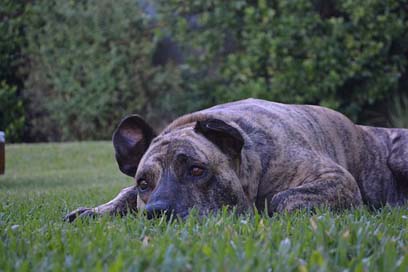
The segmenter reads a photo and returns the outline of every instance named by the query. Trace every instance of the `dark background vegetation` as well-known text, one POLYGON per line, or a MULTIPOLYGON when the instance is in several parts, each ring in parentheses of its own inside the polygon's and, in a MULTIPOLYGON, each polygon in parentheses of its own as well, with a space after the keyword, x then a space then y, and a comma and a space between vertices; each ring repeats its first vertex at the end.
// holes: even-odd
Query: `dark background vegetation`
POLYGON ((255 97, 283 102, 318 104, 339 110, 358 123, 385 126, 408 126, 408 0, 369 0, 365 1, 337 0, 211 1, 150 0, 75 0, 61 1, 51 0, 25 1, 3 0, 0 6, 0 130, 5 130, 9 141, 51 141, 109 139, 118 120, 127 113, 139 113, 160 129, 171 119, 181 114, 220 103, 248 97, 255 97))

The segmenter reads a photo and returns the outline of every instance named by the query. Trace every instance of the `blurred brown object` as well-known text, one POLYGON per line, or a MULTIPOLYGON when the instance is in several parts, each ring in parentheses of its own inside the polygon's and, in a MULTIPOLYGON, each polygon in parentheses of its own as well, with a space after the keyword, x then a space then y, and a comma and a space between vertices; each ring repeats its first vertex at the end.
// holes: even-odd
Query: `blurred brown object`
POLYGON ((3 174, 4 174, 5 170, 5 133, 1 131, 0 132, 0 175, 3 174))

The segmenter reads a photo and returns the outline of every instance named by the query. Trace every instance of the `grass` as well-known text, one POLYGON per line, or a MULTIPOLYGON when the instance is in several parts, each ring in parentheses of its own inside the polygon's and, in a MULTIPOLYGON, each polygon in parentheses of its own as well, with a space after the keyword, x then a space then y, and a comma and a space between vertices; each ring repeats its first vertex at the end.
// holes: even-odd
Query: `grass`
POLYGON ((79 221, 72 224, 65 223, 61 220, 65 213, 80 206, 91 206, 109 200, 123 187, 128 186, 132 181, 119 173, 113 158, 113 150, 110 143, 98 142, 80 143, 21 145, 10 145, 6 147, 7 164, 6 175, 0 177, 0 271, 75 271, 82 270, 101 271, 145 270, 152 271, 378 271, 408 271, 408 208, 386 208, 373 212, 363 209, 334 213, 323 210, 312 216, 305 213, 285 214, 270 218, 257 214, 251 217, 238 217, 225 213, 199 220, 196 216, 189 217, 186 221, 169 223, 160 219, 149 221, 142 216, 132 216, 79 221))

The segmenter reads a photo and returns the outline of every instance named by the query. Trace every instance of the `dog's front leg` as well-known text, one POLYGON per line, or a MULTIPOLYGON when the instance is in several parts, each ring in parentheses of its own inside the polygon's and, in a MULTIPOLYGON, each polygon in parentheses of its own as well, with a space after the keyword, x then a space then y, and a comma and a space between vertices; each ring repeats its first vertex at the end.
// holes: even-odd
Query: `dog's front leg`
POLYGON ((267 202, 268 214, 271 215, 276 212, 290 212, 301 209, 313 210, 318 207, 326 207, 335 210, 339 210, 351 207, 362 205, 362 197, 357 183, 352 175, 345 169, 338 165, 334 164, 335 165, 325 166, 315 173, 309 176, 308 179, 297 186, 287 189, 267 198, 267 202))
POLYGON ((94 208, 87 208, 81 207, 71 212, 64 217, 65 221, 71 222, 78 218, 83 217, 94 217, 98 215, 102 215, 107 214, 114 215, 118 214, 121 215, 125 215, 129 211, 137 212, 137 190, 136 186, 131 186, 121 190, 121 191, 115 198, 108 202, 94 208))

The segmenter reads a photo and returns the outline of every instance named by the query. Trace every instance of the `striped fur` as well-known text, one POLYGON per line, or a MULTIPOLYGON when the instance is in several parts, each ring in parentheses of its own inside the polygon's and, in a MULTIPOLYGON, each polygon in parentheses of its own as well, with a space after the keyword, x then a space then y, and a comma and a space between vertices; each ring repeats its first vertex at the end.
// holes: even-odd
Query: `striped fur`
MULTIPOLYGON (((342 209, 365 204, 375 208, 386 204, 395 205, 406 204, 408 197, 408 130, 379 128, 355 125, 343 115, 327 108, 307 105, 289 105, 254 99, 240 101, 224 104, 183 116, 175 120, 160 134, 153 140, 138 165, 135 180, 149 179, 151 189, 147 192, 139 193, 139 208, 152 202, 166 201, 168 208, 184 217, 192 207, 196 207, 203 215, 216 210, 225 205, 236 208, 238 212, 250 211, 254 207, 260 210, 267 210, 269 214, 304 208, 308 209, 324 205, 334 209, 342 209), (233 159, 211 140, 195 130, 196 122, 210 119, 220 120, 239 132, 244 141, 239 159, 233 159), (179 163, 177 157, 181 154, 187 155, 188 159, 204 165, 208 171, 205 181, 188 179, 183 176, 188 164, 179 163)), ((129 206, 135 210, 134 198, 138 191, 137 186, 132 189, 134 193, 116 197, 114 208, 105 209, 104 212, 124 212, 120 207, 129 206)), ((99 213, 103 206, 88 211, 99 213)))

